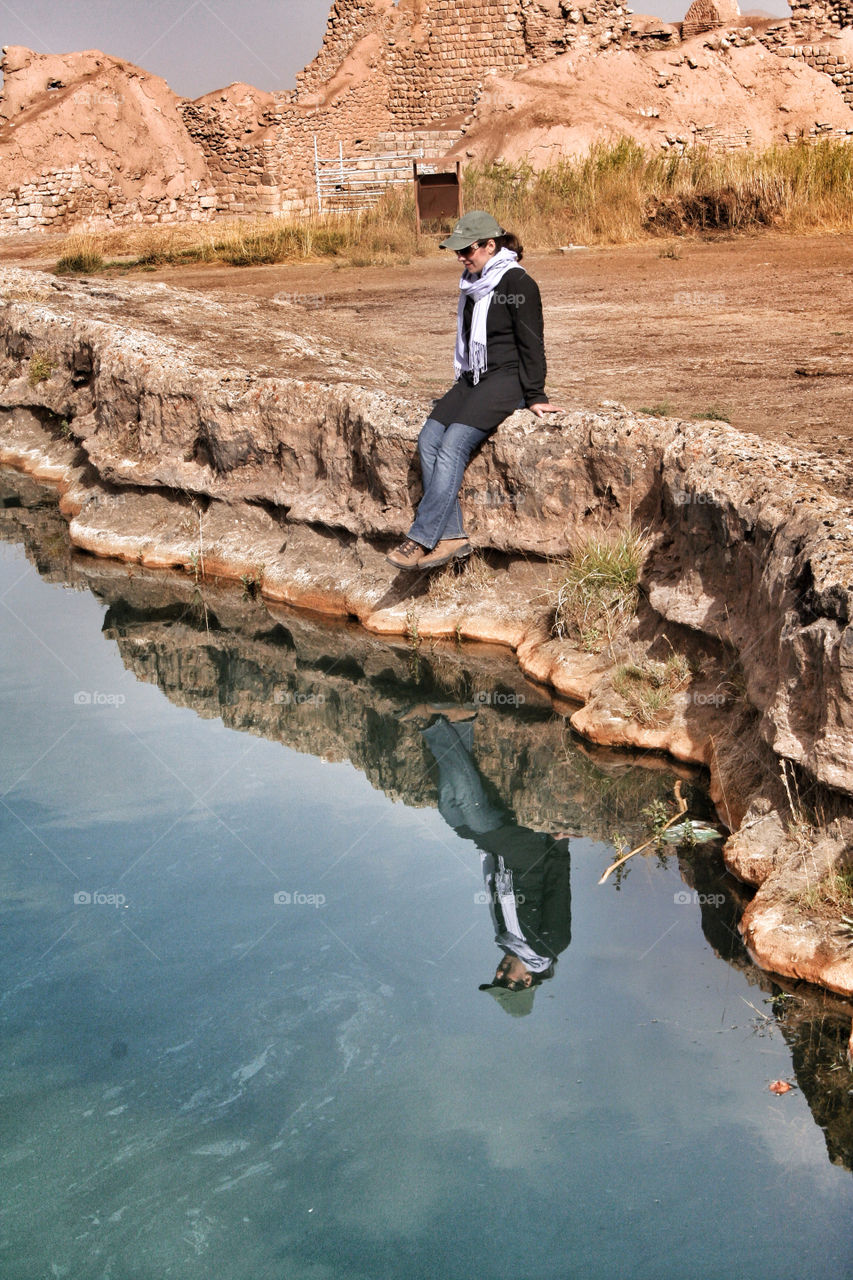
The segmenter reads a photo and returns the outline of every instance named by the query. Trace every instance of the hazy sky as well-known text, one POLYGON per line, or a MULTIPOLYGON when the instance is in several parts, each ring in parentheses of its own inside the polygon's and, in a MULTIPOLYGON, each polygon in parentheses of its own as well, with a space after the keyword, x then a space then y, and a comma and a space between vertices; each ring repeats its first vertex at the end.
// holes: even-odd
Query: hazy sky
MULTIPOLYGON (((95 48, 127 60, 165 78, 176 93, 194 98, 237 79, 267 90, 293 88, 295 73, 315 55, 321 42, 332 0, 220 0, 62 0, 0 0, 0 44, 22 44, 39 52, 59 53, 95 48)), ((638 13, 644 9, 670 21, 682 19, 689 0, 650 0, 645 4, 633 4, 638 13)), ((781 13, 789 12, 784 0, 757 0, 763 9, 781 13)))
POLYGON ((61 53, 95 48, 127 60, 163 77, 176 93, 193 98, 237 80, 268 90, 293 88, 295 73, 317 53, 321 42, 332 0, 193 0, 81 0, 0 0, 0 45, 24 45, 39 52, 61 53))

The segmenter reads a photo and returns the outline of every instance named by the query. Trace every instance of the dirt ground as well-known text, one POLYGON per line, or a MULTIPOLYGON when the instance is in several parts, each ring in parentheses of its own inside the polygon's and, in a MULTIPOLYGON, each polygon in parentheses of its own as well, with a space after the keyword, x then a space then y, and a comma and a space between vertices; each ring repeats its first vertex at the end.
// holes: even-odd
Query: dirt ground
MULTIPOLYGON (((569 408, 590 407, 610 399, 634 409, 654 408, 680 417, 726 416, 738 429, 814 447, 838 460, 842 488, 853 487, 853 437, 850 426, 853 372, 853 236, 793 237, 769 234, 760 237, 727 240, 651 242, 640 246, 582 249, 561 253, 529 253, 524 262, 541 287, 545 309, 550 399, 569 408)), ((325 263, 236 268, 221 265, 163 269, 129 276, 147 282, 158 280, 189 290, 223 291, 291 304, 288 323, 304 314, 306 329, 319 329, 380 370, 384 362, 409 369, 408 396, 427 399, 442 392, 450 380, 458 267, 450 255, 436 254, 401 266, 364 268, 325 263)), ((43 257, 44 240, 0 240, 0 262, 41 267, 56 259, 43 257)))

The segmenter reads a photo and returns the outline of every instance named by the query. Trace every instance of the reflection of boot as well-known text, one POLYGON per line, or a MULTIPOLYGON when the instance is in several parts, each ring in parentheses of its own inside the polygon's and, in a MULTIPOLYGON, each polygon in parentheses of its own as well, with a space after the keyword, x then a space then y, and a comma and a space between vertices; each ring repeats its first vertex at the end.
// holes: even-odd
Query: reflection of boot
POLYGON ((419 566, 426 553, 425 548, 411 539, 407 539, 387 555, 386 559, 394 566, 401 569, 413 569, 419 566))
POLYGON ((416 568, 425 570, 436 568, 452 561, 464 559, 471 554, 472 549, 467 537, 453 539, 440 540, 434 550, 419 560, 416 568))

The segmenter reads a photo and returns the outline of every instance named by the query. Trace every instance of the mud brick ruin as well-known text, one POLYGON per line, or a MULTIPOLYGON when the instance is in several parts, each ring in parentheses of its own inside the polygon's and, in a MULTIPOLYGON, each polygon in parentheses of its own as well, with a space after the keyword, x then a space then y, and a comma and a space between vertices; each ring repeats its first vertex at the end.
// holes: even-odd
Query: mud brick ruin
POLYGON ((722 27, 736 25, 740 16, 740 11, 736 0, 694 0, 686 14, 682 26, 682 38, 687 39, 695 35, 722 27))
MULTIPOLYGON (((30 230, 210 220, 229 216, 294 214, 316 209, 315 154, 368 159, 384 153, 493 159, 496 152, 482 141, 496 115, 515 106, 510 100, 495 108, 497 88, 529 85, 532 71, 554 86, 563 75, 568 89, 594 66, 618 84, 621 56, 630 54, 662 96, 663 105, 635 103, 629 121, 623 104, 620 129, 648 145, 681 147, 697 143, 732 148, 797 137, 848 136, 853 129, 853 0, 794 0, 790 20, 744 23, 735 0, 694 0, 681 25, 639 15, 613 0, 384 0, 334 0, 321 49, 289 92, 266 92, 240 83, 191 101, 177 97, 159 77, 97 51, 49 57, 17 47, 4 50, 4 83, 0 109, 0 235, 30 230), (665 98, 674 73, 695 79, 694 97, 724 103, 730 95, 718 75, 743 75, 744 61, 732 68, 733 56, 752 49, 754 76, 781 83, 792 67, 804 86, 799 115, 780 99, 773 129, 756 130, 747 108, 719 124, 693 113, 674 127, 652 128, 653 119, 675 109, 665 98), (718 80, 700 93, 700 77, 714 72, 718 80), (708 50, 718 61, 709 71, 708 50)), ((577 136, 558 135, 560 111, 552 112, 551 157, 580 149, 577 136)), ((594 121, 589 136, 619 137, 611 120, 596 136, 594 121)))

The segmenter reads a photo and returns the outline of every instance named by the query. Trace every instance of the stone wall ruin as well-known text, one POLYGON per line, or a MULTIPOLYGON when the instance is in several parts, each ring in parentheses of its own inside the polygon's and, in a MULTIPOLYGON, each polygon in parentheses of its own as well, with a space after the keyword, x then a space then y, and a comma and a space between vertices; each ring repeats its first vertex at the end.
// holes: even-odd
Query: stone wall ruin
MULTIPOLYGON (((161 80, 107 55, 92 53, 49 58, 18 49, 4 50, 4 88, 0 113, 0 235, 24 230, 202 221, 231 216, 297 214, 315 208, 314 153, 368 158, 379 153, 442 155, 462 140, 488 87, 568 54, 581 62, 623 50, 645 55, 707 36, 710 48, 720 53, 758 42, 771 54, 805 64, 828 77, 853 107, 853 70, 843 50, 832 47, 853 20, 853 0, 794 1, 790 21, 743 26, 736 0, 694 0, 681 26, 637 15, 615 0, 402 0, 334 0, 321 48, 289 92, 264 92, 239 83, 193 101, 179 99, 161 80), (155 152, 136 172, 121 172, 121 154, 80 155, 72 143, 49 152, 27 145, 37 117, 62 110, 93 113, 93 102, 99 114, 94 130, 105 140, 124 115, 128 137, 141 137, 153 129, 154 111, 170 122, 169 152, 155 152)), ((718 129, 703 120, 670 136, 663 130, 658 145, 750 146, 755 139, 747 121, 718 129)), ((811 135, 840 133, 817 117, 811 135)))

